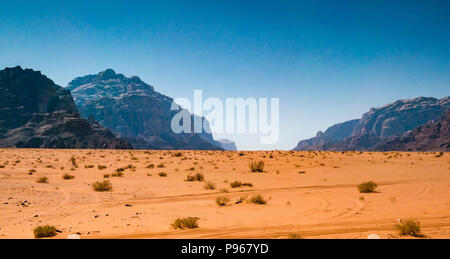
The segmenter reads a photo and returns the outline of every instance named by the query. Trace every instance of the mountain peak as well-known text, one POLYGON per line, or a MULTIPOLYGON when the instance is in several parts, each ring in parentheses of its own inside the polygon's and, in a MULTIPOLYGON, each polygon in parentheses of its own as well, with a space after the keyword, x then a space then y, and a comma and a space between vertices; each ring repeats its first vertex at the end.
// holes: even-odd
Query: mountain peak
POLYGON ((107 69, 104 71, 99 73, 98 76, 99 77, 103 79, 107 79, 114 78, 116 76, 116 72, 112 69, 107 69))
POLYGON ((110 98, 117 97, 124 95, 145 93, 151 95, 155 93, 154 88, 144 82, 138 76, 126 77, 122 74, 118 74, 112 69, 106 69, 106 70, 94 75, 89 75, 77 78, 70 82, 68 86, 76 100, 85 99, 100 99, 106 97, 110 98))

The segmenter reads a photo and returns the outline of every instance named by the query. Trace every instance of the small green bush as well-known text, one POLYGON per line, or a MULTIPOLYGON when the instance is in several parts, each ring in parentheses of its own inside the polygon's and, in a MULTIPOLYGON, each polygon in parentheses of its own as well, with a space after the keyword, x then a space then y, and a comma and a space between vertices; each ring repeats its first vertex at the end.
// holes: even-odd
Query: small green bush
POLYGON ((35 228, 34 230, 34 234, 35 238, 39 238, 37 239, 51 237, 56 236, 57 232, 55 227, 53 226, 48 225, 44 226, 40 226, 35 228))
POLYGON ((172 225, 173 228, 176 229, 182 229, 180 230, 187 229, 195 229, 199 227, 198 224, 198 222, 199 218, 195 217, 188 217, 186 218, 180 218, 176 219, 172 225))
POLYGON ((102 182, 96 182, 92 184, 93 189, 98 192, 108 192, 112 190, 112 185, 110 181, 106 180, 102 182))

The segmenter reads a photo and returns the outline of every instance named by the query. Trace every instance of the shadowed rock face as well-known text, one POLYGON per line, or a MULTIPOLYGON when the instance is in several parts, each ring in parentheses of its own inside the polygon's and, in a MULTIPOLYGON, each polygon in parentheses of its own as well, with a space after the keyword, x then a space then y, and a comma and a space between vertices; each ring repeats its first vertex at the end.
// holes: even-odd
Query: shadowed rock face
POLYGON ((217 140, 217 141, 221 146, 224 150, 229 151, 237 151, 237 148, 235 142, 231 141, 227 139, 219 139, 221 140, 217 140))
POLYGON ((319 133, 317 137, 305 141, 301 141, 295 150, 373 150, 377 146, 391 138, 396 136, 400 136, 409 131, 432 120, 438 120, 450 107, 450 96, 442 99, 420 97, 415 99, 398 101, 380 108, 372 109, 360 119, 333 126, 325 133, 319 133))
POLYGON ((86 118, 92 117, 102 125, 129 142, 135 149, 154 149, 159 150, 166 149, 221 150, 220 146, 214 141, 212 135, 207 133, 197 134, 176 134, 172 132, 171 125, 172 118, 178 111, 171 111, 173 99, 156 92, 153 87, 145 83, 137 77, 128 78, 121 74, 116 74, 113 70, 109 69, 96 75, 90 75, 78 78, 69 83, 69 87, 82 116, 86 118))
POLYGON ((347 137, 351 135, 355 127, 359 122, 359 120, 354 120, 346 122, 339 124, 337 124, 331 127, 324 133, 322 132, 318 132, 316 137, 306 140, 300 141, 295 150, 327 150, 331 148, 333 144, 337 143, 344 140, 347 137))
POLYGON ((374 149, 378 151, 387 151, 385 150, 401 151, 450 151, 450 110, 443 117, 436 121, 430 121, 399 137, 392 137, 378 144, 374 149))
POLYGON ((124 141, 117 138, 114 134, 95 123, 91 123, 84 119, 80 118, 77 108, 69 91, 57 85, 39 72, 28 69, 23 69, 19 67, 5 69, 0 71, 0 147, 37 148, 106 148, 129 149, 130 145, 124 141))

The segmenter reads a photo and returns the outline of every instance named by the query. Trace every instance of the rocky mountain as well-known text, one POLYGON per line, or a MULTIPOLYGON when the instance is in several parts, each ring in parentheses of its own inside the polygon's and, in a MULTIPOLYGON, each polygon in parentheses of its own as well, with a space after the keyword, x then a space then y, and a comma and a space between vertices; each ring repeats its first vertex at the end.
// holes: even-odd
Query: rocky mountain
POLYGON ((418 127, 411 131, 409 131, 402 136, 392 137, 378 144, 374 149, 378 151, 385 151, 389 150, 396 151, 450 151, 450 111, 447 111, 445 115, 438 120, 430 121, 418 127))
POLYGON ((17 67, 0 70, 0 147, 35 148, 93 148, 132 149, 128 143, 118 138, 110 131, 93 122, 81 118, 71 95, 69 91, 57 85, 51 80, 37 71, 17 67))
MULTIPOLYGON (((172 118, 178 111, 171 111, 173 99, 159 93, 151 86, 142 81, 138 76, 128 78, 121 74, 117 74, 114 70, 109 69, 101 73, 77 78, 69 83, 68 87, 73 96, 82 116, 86 118, 93 118, 102 125, 130 143, 135 149, 175 150, 179 149, 206 150, 223 150, 213 139, 212 134, 204 133, 200 134, 192 133, 175 134, 172 130, 171 125, 172 118)), ((193 121, 195 116, 189 115, 193 121)))
POLYGON ((379 108, 373 108, 360 119, 351 121, 333 126, 324 133, 319 132, 316 137, 308 140, 301 141, 294 150, 374 150, 376 146, 386 141, 390 138, 400 136, 413 129, 430 121, 439 119, 446 111, 450 109, 450 97, 446 97, 442 99, 419 97, 419 98, 407 100, 401 100, 379 108))
POLYGON ((219 139, 221 140, 217 140, 217 141, 224 150, 229 151, 237 151, 237 148, 235 142, 232 141, 227 139, 219 139))
POLYGON ((354 129, 359 122, 359 119, 350 121, 334 125, 325 131, 325 133, 321 131, 318 132, 315 138, 313 138, 306 140, 300 141, 295 150, 327 150, 331 148, 334 144, 344 140, 347 137, 351 135, 354 129))

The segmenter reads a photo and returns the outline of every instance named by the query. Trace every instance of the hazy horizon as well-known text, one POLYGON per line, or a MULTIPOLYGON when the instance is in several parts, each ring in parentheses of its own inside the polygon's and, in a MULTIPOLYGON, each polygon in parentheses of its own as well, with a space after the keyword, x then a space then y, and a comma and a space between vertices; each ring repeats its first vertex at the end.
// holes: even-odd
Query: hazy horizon
POLYGON ((400 99, 410 99, 422 96, 440 98, 448 96, 450 83, 450 1, 226 1, 152 1, 130 4, 125 1, 70 1, 21 1, 3 2, 0 11, 0 68, 19 66, 38 70, 63 87, 76 77, 97 73, 109 68, 128 77, 137 76, 163 94, 175 98, 193 98, 194 89, 202 89, 206 97, 216 97, 220 99, 240 97, 255 97, 280 98, 280 141, 277 145, 263 146, 258 144, 258 136, 240 135, 215 135, 215 139, 226 138, 235 141, 241 150, 293 149, 300 140, 309 138, 337 123, 359 118, 371 108, 383 106, 400 99))

